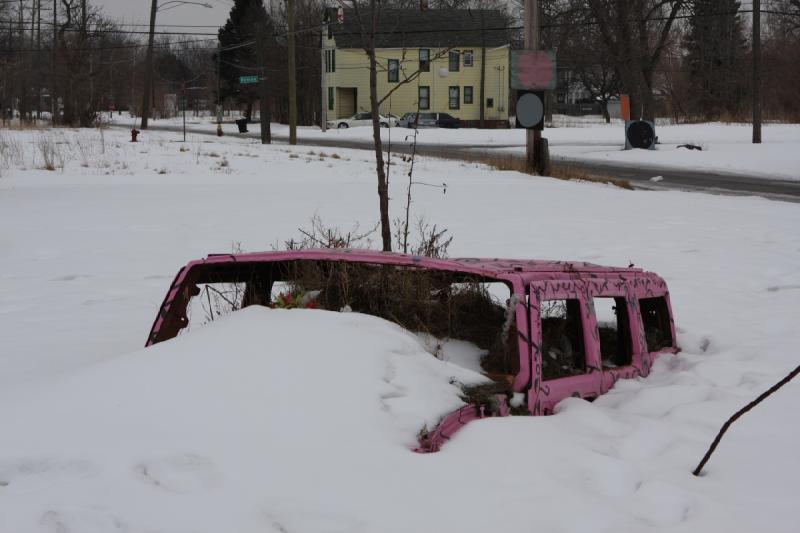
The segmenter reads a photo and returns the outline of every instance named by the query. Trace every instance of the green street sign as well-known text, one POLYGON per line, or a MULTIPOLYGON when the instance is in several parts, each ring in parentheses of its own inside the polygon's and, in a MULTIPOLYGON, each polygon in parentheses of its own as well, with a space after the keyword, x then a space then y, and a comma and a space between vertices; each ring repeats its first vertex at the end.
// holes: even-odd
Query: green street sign
POLYGON ((239 80, 240 84, 253 84, 258 82, 258 76, 254 75, 250 76, 240 76, 239 80))

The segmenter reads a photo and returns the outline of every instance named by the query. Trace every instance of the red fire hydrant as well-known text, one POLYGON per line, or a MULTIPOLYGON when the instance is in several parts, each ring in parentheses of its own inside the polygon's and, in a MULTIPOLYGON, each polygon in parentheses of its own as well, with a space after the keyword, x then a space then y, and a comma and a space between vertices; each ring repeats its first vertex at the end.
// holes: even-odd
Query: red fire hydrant
POLYGON ((131 131, 131 142, 137 142, 137 137, 140 132, 140 131, 135 128, 132 128, 131 131))

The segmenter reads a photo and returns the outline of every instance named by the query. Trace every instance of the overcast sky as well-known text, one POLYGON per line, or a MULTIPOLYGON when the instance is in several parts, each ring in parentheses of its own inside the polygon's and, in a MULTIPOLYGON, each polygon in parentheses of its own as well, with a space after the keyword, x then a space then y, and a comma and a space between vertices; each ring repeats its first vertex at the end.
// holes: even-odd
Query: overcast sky
MULTIPOLYGON (((226 20, 233 2, 229 0, 196 0, 202 3, 207 3, 212 8, 206 8, 198 5, 166 6, 164 10, 158 12, 156 24, 205 25, 221 26, 226 20)), ((91 0, 91 4, 101 7, 108 17, 122 24, 149 24, 151 0, 91 0)), ((197 28, 197 31, 214 32, 213 28, 197 28)), ((174 27, 175 31, 192 31, 192 28, 180 30, 174 27)), ((159 0, 159 4, 166 4, 167 0, 159 0)))

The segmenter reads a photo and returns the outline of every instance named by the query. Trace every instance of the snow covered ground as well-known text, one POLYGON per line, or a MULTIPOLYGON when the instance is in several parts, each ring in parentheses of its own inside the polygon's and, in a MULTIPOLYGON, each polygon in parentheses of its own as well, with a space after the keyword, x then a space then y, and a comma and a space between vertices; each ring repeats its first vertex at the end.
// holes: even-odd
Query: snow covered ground
MULTIPOLYGON (((713 171, 777 179, 800 180, 800 124, 765 124, 762 129, 763 144, 752 145, 752 127, 748 124, 724 124, 720 123, 669 125, 660 125, 655 128, 660 142, 656 151, 636 150, 624 151, 624 124, 618 120, 608 125, 590 119, 585 121, 577 117, 560 117, 556 123, 564 126, 545 129, 544 136, 548 139, 552 158, 568 161, 587 161, 640 166, 713 171), (692 150, 677 147, 684 144, 700 146, 703 150, 692 150)), ((494 147, 501 153, 524 153, 525 135, 523 130, 484 130, 463 128, 458 130, 438 129, 421 129, 417 140, 418 144, 446 144, 464 146, 494 147)), ((372 133, 369 127, 358 127, 341 130, 333 129, 323 133, 316 127, 299 127, 297 137, 304 140, 333 139, 370 141, 372 133)), ((393 142, 405 142, 410 130, 399 128, 382 133, 384 141, 392 136, 393 142)), ((189 118, 186 127, 202 128, 211 131, 216 127, 206 118, 189 118)), ((288 136, 288 125, 272 124, 272 131, 276 134, 288 136)), ((182 123, 180 118, 159 120, 154 123, 178 126, 182 123)), ((132 120, 125 116, 114 116, 115 124, 132 124, 132 120)), ((234 124, 224 124, 225 133, 235 134, 237 130, 234 124)), ((249 130, 258 131, 258 124, 252 124, 249 130)))
MULTIPOLYGON (((491 419, 470 424, 438 454, 418 455, 407 450, 419 425, 459 401, 444 378, 468 371, 427 358, 419 341, 384 321, 352 314, 252 309, 147 350, 140 349, 175 271, 188 260, 241 245, 244 250, 267 249, 293 235, 316 213, 329 225, 370 227, 378 218, 373 161, 365 151, 260 146, 251 139, 195 137, 176 143, 174 133, 146 132, 141 143, 131 144, 124 130, 52 132, 0 132, 0 419, 0 532, 352 531, 408 532, 526 530, 555 532, 614 531, 795 532, 800 435, 796 425, 800 383, 791 383, 733 426, 700 479, 689 475, 725 418, 798 365, 800 334, 796 305, 800 281, 800 208, 795 204, 755 198, 658 191, 636 191, 494 171, 482 166, 422 158, 415 164, 415 181, 447 184, 447 190, 415 186, 412 216, 425 215, 455 236, 450 255, 527 257, 583 260, 614 265, 633 263, 661 274, 669 282, 682 353, 660 358, 649 378, 622 382, 594 403, 566 400, 552 417, 491 419), (44 171, 43 151, 54 159, 56 171, 44 171)), ((399 162, 392 170, 392 216, 400 215, 408 164, 399 162)))

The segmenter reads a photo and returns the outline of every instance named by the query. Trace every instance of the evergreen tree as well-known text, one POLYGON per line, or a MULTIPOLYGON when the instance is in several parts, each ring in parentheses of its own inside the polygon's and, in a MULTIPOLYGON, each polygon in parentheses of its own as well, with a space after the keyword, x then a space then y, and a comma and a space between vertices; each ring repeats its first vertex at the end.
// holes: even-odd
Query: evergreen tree
POLYGON ((262 0, 235 0, 225 25, 219 29, 219 42, 222 50, 220 65, 220 96, 222 100, 233 98, 238 104, 246 106, 245 116, 250 121, 254 102, 259 99, 259 84, 239 84, 239 76, 262 76, 263 60, 259 61, 260 54, 257 45, 265 43, 264 36, 270 27, 270 21, 262 0))
POLYGON ((690 92, 687 108, 707 120, 719 119, 722 115, 735 116, 740 115, 747 100, 747 76, 743 75, 745 63, 746 45, 739 13, 740 4, 739 0, 693 0, 690 4, 692 14, 685 43, 686 51, 685 65, 688 71, 690 92))

